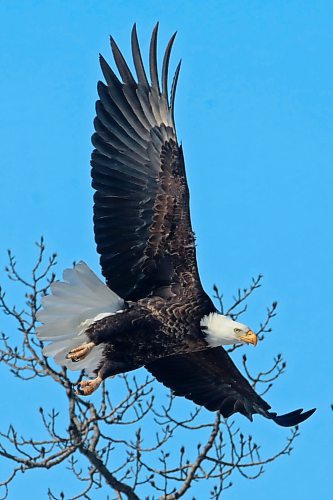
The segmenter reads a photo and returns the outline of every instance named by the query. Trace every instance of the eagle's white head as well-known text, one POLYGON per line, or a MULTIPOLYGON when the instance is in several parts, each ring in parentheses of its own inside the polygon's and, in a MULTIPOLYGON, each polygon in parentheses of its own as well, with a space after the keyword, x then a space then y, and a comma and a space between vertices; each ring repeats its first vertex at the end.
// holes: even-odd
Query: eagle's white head
POLYGON ((223 345, 227 345, 241 343, 249 343, 255 345, 257 344, 257 335, 247 326, 239 322, 233 320, 221 314, 215 312, 203 317, 200 322, 201 329, 206 336, 205 339, 210 347, 217 347, 223 345))

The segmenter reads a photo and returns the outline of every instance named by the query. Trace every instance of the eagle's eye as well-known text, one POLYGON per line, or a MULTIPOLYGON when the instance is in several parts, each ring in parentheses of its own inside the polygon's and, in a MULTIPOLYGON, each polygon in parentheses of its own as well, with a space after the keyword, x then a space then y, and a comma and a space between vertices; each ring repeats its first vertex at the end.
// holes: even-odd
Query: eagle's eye
POLYGON ((235 328, 234 331, 234 333, 238 334, 241 333, 241 329, 237 328, 235 328))

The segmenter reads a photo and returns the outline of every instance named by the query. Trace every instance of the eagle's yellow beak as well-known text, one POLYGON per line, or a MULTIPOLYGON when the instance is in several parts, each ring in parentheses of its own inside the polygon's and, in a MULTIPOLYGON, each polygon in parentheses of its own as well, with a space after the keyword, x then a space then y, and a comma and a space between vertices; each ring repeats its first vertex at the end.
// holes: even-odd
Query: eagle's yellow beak
POLYGON ((257 335, 251 330, 249 330, 246 334, 240 337, 242 341, 246 342, 247 343, 252 344, 255 346, 257 345, 258 339, 257 335))

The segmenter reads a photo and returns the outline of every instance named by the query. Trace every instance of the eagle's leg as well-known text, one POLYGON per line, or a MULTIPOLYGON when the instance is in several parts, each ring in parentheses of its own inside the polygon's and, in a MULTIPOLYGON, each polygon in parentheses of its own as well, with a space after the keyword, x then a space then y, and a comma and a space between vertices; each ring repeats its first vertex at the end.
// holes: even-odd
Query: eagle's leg
POLYGON ((95 391, 97 390, 101 383, 103 379, 99 376, 98 375, 95 379, 89 380, 85 380, 81 381, 78 385, 77 392, 79 395, 83 395, 86 396, 90 395, 95 391))
POLYGON ((95 346, 95 342, 87 342, 75 348, 68 352, 68 353, 65 358, 72 360, 72 362, 78 362, 84 359, 95 346))
POLYGON ((80 395, 86 396, 90 395, 97 390, 100 385, 106 378, 114 376, 118 374, 133 370, 139 367, 139 365, 134 365, 117 360, 113 359, 113 360, 106 359, 101 367, 98 372, 98 376, 94 379, 90 380, 85 380, 81 381, 78 385, 77 392, 80 395))

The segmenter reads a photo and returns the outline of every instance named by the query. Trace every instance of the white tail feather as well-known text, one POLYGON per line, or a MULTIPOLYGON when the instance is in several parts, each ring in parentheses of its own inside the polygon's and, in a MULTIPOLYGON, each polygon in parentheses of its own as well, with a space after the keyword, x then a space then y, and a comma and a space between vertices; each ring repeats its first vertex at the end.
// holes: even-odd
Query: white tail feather
POLYGON ((37 328, 37 336, 44 341, 52 341, 52 343, 46 346, 43 351, 46 356, 53 356, 57 363, 73 370, 80 370, 84 369, 89 373, 93 372, 97 367, 101 358, 104 345, 100 344, 92 349, 90 353, 81 361, 75 363, 65 357, 69 351, 81 345, 88 339, 85 332, 90 325, 96 321, 120 311, 124 305, 124 301, 104 284, 86 264, 81 261, 72 268, 63 271, 63 281, 54 282, 51 286, 51 295, 44 297, 42 301, 42 310, 37 313, 37 320, 45 324, 37 328))

